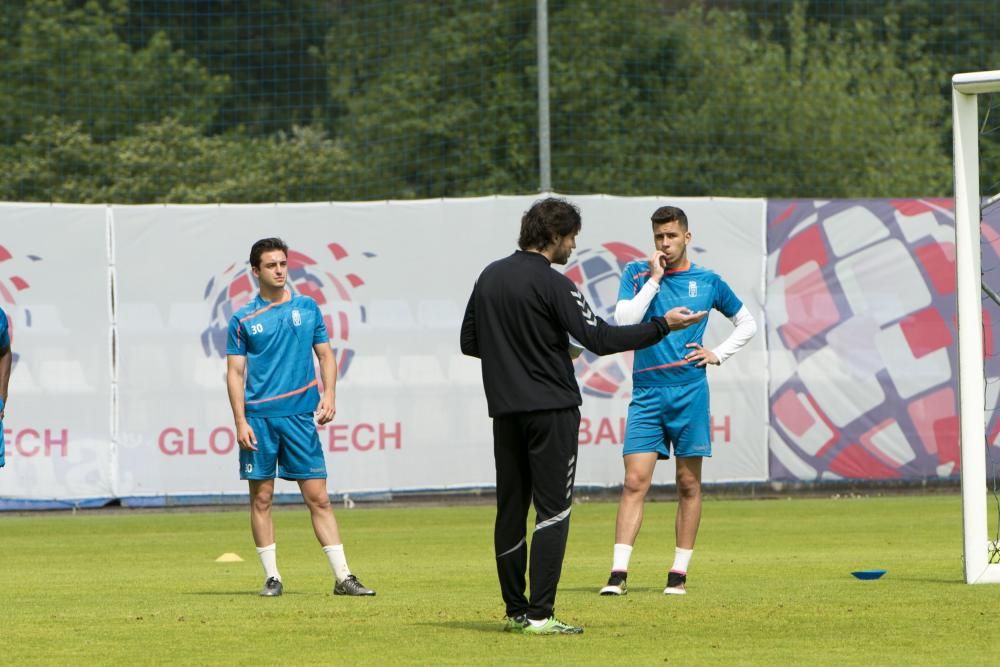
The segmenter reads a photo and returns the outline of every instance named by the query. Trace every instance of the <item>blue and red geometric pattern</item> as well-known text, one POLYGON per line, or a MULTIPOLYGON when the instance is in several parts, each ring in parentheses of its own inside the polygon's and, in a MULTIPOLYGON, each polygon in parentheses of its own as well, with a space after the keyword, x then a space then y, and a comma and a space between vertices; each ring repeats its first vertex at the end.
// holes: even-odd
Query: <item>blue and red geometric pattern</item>
MULTIPOLYGON (((917 200, 815 201, 771 201, 768 205, 768 347, 770 363, 770 478, 777 480, 954 478, 959 472, 954 221, 952 199, 917 200)), ((994 356, 996 307, 984 305, 988 439, 996 446, 998 431, 996 378, 1000 377, 1000 364, 994 356)), ((989 282, 991 267, 996 286, 1000 286, 1000 218, 994 215, 983 224, 983 267, 989 282)))

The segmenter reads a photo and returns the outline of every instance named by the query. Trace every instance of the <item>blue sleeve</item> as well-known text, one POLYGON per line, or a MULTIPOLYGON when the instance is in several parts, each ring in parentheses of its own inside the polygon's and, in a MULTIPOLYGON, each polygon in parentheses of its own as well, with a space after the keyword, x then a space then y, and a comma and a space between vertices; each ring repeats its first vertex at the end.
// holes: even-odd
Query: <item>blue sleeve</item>
POLYGON ((0 308, 0 350, 4 350, 10 347, 11 341, 10 341, 8 320, 5 312, 0 308))
POLYGON ((313 345, 325 343, 329 341, 329 336, 324 321, 323 315, 315 301, 311 300, 310 301, 314 310, 316 324, 314 329, 313 340, 313 345))
POLYGON ((247 352, 245 335, 242 329, 242 325, 237 316, 236 314, 230 319, 228 331, 226 354, 233 355, 246 356, 247 352))
POLYGON ((618 300, 629 300, 635 297, 641 287, 638 280, 638 265, 634 262, 630 262, 626 266, 621 279, 618 296, 618 300))
POLYGON ((725 281, 719 278, 717 282, 713 307, 728 318, 735 316, 743 306, 742 302, 735 294, 725 281))

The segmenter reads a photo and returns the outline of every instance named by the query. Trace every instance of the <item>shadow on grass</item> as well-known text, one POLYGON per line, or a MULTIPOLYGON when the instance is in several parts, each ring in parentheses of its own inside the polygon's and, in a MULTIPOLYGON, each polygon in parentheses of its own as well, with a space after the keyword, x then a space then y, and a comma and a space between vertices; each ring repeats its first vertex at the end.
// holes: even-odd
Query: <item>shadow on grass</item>
POLYGON ((963 579, 947 576, 936 577, 910 576, 904 574, 892 577, 887 576, 879 580, 859 582, 859 585, 867 584, 882 585, 890 585, 894 581, 901 583, 914 583, 955 585, 964 586, 966 585, 963 579))
MULTIPOLYGON (((211 596, 225 596, 248 597, 266 597, 260 596, 258 592, 254 591, 241 590, 239 591, 193 591, 184 593, 184 595, 211 596)), ((293 591, 285 591, 280 597, 308 595, 308 593, 297 592, 293 591)))
MULTIPOLYGON (((603 584, 596 586, 578 586, 574 587, 568 586, 560 586, 558 590, 561 593, 565 592, 582 593, 591 593, 596 597, 616 598, 622 596, 615 596, 611 595, 605 596, 600 596, 599 591, 603 584)), ((641 594, 654 593, 658 593, 662 594, 663 589, 663 585, 643 586, 633 586, 629 583, 628 590, 629 594, 637 593, 641 594)))
POLYGON ((428 622, 421 622, 413 624, 431 627, 452 629, 478 633, 482 632, 502 634, 509 634, 504 632, 504 624, 501 620, 487 622, 483 621, 462 621, 450 620, 452 621, 428 622))

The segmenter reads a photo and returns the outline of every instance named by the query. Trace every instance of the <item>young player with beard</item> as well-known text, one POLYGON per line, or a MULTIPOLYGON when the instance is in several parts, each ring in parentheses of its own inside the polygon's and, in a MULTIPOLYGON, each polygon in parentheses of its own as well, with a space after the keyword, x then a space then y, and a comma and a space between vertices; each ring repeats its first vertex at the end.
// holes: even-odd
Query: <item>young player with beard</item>
POLYGON ((629 262, 623 273, 614 318, 619 325, 632 325, 655 318, 657 313, 680 306, 700 311, 717 310, 732 321, 736 328, 722 344, 711 350, 701 344, 708 319, 635 354, 633 370, 633 398, 629 406, 624 447, 625 478, 617 516, 612 568, 607 584, 600 591, 600 595, 623 595, 627 593, 627 575, 632 549, 642 523, 644 502, 657 461, 669 458, 672 447, 676 462, 676 484, 679 502, 675 522, 675 557, 667 577, 664 594, 685 595, 687 574, 701 517, 701 481, 703 457, 711 457, 709 394, 706 366, 721 364, 746 344, 756 331, 756 323, 748 310, 718 274, 688 261, 687 249, 692 237, 684 211, 671 205, 658 208, 651 216, 655 251, 648 261, 629 262))

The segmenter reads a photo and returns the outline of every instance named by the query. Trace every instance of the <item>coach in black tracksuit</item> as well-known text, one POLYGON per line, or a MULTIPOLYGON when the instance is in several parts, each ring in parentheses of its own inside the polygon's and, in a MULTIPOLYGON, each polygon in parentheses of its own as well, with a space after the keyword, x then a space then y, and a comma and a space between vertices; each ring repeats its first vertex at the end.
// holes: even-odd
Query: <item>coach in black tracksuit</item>
POLYGON ((601 355, 652 346, 674 329, 684 328, 705 317, 681 307, 670 311, 664 318, 629 326, 611 327, 594 314, 574 283, 550 266, 567 262, 582 224, 578 208, 563 199, 549 198, 536 202, 522 219, 518 251, 487 266, 475 284, 461 327, 461 348, 464 354, 481 358, 484 387, 493 424, 497 495, 497 510, 494 539, 498 574, 510 630, 528 629, 527 621, 547 621, 543 634, 577 634, 583 630, 555 620, 553 608, 567 540, 577 451, 581 398, 570 354, 570 335, 591 351, 601 355), (528 558, 525 524, 532 499, 537 513, 530 557, 531 599, 525 598, 525 574, 528 558))

